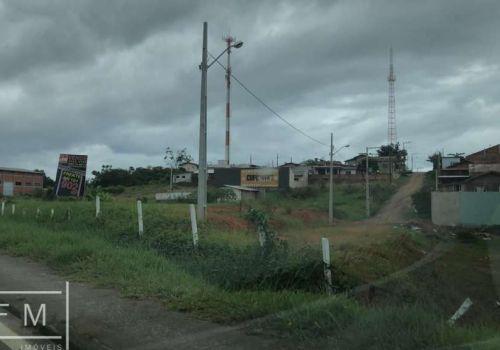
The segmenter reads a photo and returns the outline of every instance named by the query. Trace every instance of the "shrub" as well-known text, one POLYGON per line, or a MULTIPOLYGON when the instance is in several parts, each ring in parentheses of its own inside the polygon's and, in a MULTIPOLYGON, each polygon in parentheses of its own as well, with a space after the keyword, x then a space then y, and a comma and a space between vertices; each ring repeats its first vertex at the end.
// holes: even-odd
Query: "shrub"
POLYGON ((120 194, 124 192, 125 190, 124 186, 110 186, 112 187, 107 187, 102 189, 102 191, 111 194, 120 194))

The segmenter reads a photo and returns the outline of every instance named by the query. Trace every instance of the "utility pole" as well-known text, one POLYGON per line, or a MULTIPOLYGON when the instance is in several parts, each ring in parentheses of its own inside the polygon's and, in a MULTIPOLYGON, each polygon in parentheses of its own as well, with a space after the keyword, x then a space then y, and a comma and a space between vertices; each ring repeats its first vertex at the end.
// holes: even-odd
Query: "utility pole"
POLYGON ((229 35, 224 38, 224 40, 227 44, 227 55, 226 78, 226 124, 225 147, 225 166, 228 167, 230 166, 230 116, 231 112, 230 99, 231 75, 231 67, 230 60, 231 48, 235 39, 229 35))
POLYGON ((379 147, 366 147, 366 160, 365 158, 366 164, 366 170, 365 183, 366 181, 365 191, 366 191, 365 195, 366 215, 368 219, 371 215, 370 210, 370 200, 369 179, 369 150, 372 149, 376 149, 379 147))
POLYGON ((366 215, 368 219, 370 216, 370 209, 369 182, 369 147, 366 147, 366 173, 365 177, 366 183, 366 193, 365 197, 366 203, 366 215))
POLYGON ((202 60, 200 67, 201 71, 201 90, 200 113, 199 147, 199 167, 198 182, 197 203, 198 219, 201 221, 205 221, 206 217, 207 201, 207 73, 208 69, 207 60, 207 22, 203 22, 203 37, 202 60))
POLYGON ((279 154, 276 154, 276 167, 279 167, 279 154))
POLYGON ((333 226, 333 153, 334 149, 333 142, 333 133, 331 133, 330 157, 329 180, 329 224, 333 226))
POLYGON ((439 178, 438 180, 440 167, 441 159, 441 153, 438 153, 436 162, 435 177, 435 191, 437 192, 439 188, 439 178))

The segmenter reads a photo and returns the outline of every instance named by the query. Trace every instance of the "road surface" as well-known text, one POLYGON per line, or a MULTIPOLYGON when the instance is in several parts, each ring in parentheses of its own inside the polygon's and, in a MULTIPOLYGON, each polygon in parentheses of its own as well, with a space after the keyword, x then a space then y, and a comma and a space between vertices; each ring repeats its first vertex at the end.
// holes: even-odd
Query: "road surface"
POLYGON ((412 200, 411 196, 423 187, 424 173, 413 173, 410 177, 407 183, 400 187, 399 189, 380 210, 376 215, 368 220, 370 223, 379 224, 386 224, 403 223, 407 221, 406 215, 412 210, 412 200))
MULTIPOLYGON (((97 289, 81 283, 71 283, 69 295, 70 342, 73 349, 103 350, 116 349, 124 350, 139 349, 143 350, 190 349, 257 349, 261 350, 272 349, 288 349, 290 345, 284 345, 280 339, 248 335, 237 327, 224 326, 196 319, 188 314, 169 311, 160 302, 153 300, 137 300, 121 298, 117 291, 109 289, 97 289)), ((6 256, 0 253, 0 291, 10 290, 39 291, 64 290, 65 283, 64 279, 54 274, 50 269, 23 258, 6 256)), ((0 295, 0 303, 8 303, 17 313, 22 315, 23 302, 35 305, 46 302, 48 324, 48 331, 52 334, 64 334, 65 326, 65 303, 57 296, 49 298, 43 295, 25 295, 21 297, 10 295, 0 295)))

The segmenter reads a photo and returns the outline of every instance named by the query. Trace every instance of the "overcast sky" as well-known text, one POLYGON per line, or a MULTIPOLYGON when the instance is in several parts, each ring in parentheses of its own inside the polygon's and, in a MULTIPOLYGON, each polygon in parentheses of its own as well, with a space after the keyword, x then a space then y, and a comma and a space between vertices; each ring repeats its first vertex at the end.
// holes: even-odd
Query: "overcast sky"
MULTIPOLYGON (((185 148, 197 159, 199 116, 202 21, 208 21, 210 52, 215 55, 224 49, 223 35, 230 33, 245 44, 232 55, 233 73, 279 113, 310 135, 328 144, 331 131, 338 146, 350 143, 351 148, 338 152, 337 159, 343 160, 364 150, 365 146, 387 143, 388 50, 393 45, 396 80, 396 108, 398 141, 411 141, 408 152, 415 153, 416 166, 423 167, 427 155, 437 150, 469 153, 500 142, 500 40, 500 1, 352 1, 165 1, 73 1, 13 0, 0 3, 0 166, 45 169, 49 175, 54 176, 59 153, 89 154, 89 171, 108 164, 118 167, 162 165, 164 147, 185 148)), ((314 157, 327 157, 328 149, 299 134, 274 116, 237 85, 233 83, 232 102, 232 162, 248 162, 251 153, 255 163, 270 164, 275 158, 298 161, 314 157)), ((213 162, 224 158, 225 104, 224 71, 215 64, 209 71, 208 96, 208 159, 213 162)))

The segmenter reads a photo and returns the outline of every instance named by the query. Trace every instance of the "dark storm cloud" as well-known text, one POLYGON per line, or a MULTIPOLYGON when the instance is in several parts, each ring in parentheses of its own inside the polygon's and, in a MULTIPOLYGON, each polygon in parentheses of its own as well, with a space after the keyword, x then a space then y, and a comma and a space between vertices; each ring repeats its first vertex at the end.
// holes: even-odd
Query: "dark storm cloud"
MULTIPOLYGON (((387 72, 388 48, 391 44, 395 49, 396 99, 399 139, 413 141, 409 151, 420 153, 422 159, 433 150, 470 152, 498 141, 500 106, 497 99, 500 94, 498 57, 500 50, 496 35, 499 29, 500 4, 495 1, 276 1, 12 1, 2 1, 0 8, 0 77, 1 163, 5 165, 53 169, 59 152, 84 152, 89 154, 93 168, 105 163, 126 167, 162 163, 162 150, 167 146, 189 149, 196 157, 200 80, 201 29, 203 20, 209 21, 209 51, 217 55, 224 47, 221 35, 231 33, 246 43, 233 54, 233 73, 285 117, 316 138, 326 141, 333 130, 337 144, 351 144, 351 148, 338 156, 345 157, 361 152, 366 145, 377 145, 386 141, 387 109, 387 72)), ((233 82, 232 154, 234 162, 246 162, 251 153, 254 160, 267 164, 279 153, 283 159, 327 156, 328 150, 295 132, 273 116, 233 82)), ((209 158, 214 161, 223 157, 224 123, 224 72, 215 64, 209 71, 209 158)))

